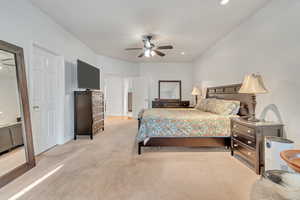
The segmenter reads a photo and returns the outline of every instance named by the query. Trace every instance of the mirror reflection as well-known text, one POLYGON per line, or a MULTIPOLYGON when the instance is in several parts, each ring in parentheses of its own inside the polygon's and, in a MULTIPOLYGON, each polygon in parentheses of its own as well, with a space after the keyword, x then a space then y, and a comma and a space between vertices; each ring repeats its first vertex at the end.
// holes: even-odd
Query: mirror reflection
POLYGON ((160 82, 160 99, 180 99, 180 83, 178 82, 160 82))
POLYGON ((0 176, 1 176, 9 172, 15 168, 27 162, 25 153, 23 135, 21 113, 21 104, 20 104, 18 88, 17 84, 16 67, 14 54, 1 50, 0 51, 0 176))

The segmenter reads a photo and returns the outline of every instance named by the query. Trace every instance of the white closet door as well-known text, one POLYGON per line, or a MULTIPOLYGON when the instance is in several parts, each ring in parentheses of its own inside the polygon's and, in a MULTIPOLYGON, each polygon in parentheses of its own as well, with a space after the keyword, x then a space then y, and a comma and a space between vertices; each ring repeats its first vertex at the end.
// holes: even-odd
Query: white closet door
POLYGON ((56 91, 58 87, 58 60, 56 56, 47 51, 35 46, 32 57, 33 61, 30 75, 32 115, 32 123, 34 142, 35 153, 38 154, 45 151, 49 149, 57 144, 57 99, 58 99, 56 91))

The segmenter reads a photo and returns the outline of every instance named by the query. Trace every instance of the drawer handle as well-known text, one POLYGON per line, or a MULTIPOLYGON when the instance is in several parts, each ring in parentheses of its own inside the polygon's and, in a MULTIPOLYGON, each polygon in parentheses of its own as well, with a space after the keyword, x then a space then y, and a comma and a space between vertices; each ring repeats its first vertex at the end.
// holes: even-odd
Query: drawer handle
POLYGON ((252 144, 252 141, 247 141, 248 144, 252 144))
POLYGON ((238 147, 238 144, 235 144, 232 146, 237 147, 238 147))
POLYGON ((234 134, 233 137, 238 137, 238 135, 234 134))
POLYGON ((249 133, 251 133, 251 130, 246 131, 249 133))
POLYGON ((251 156, 249 155, 253 154, 251 152, 247 152, 247 155, 251 156))
POLYGON ((235 128, 238 126, 236 125, 232 126, 235 128))

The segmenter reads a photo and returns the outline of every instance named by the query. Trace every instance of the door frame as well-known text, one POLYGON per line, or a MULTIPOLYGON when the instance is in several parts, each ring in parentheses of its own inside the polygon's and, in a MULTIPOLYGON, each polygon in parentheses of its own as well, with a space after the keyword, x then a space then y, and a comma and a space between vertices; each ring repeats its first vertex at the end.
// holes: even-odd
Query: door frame
MULTIPOLYGON (((57 52, 57 51, 47 47, 47 46, 34 41, 32 41, 30 46, 29 63, 28 77, 29 81, 29 96, 30 108, 31 112, 33 112, 32 107, 33 109, 32 100, 32 93, 33 85, 32 81, 33 73, 33 69, 32 67, 34 63, 34 48, 38 48, 56 56, 59 64, 57 73, 58 77, 57 76, 58 86, 56 94, 56 106, 57 112, 56 123, 57 125, 56 130, 56 144, 63 144, 67 141, 64 135, 64 105, 65 83, 65 72, 64 67, 65 69, 64 56, 57 52)), ((35 134, 34 132, 33 135, 35 134)))

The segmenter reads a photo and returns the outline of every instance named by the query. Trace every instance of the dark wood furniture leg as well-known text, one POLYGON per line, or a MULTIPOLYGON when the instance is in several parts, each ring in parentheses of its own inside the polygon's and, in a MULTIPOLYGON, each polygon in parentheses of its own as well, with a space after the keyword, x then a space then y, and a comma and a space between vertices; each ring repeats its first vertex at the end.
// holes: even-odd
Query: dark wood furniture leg
POLYGON ((143 142, 139 142, 138 145, 138 155, 141 155, 141 149, 143 145, 144 147, 143 142))

